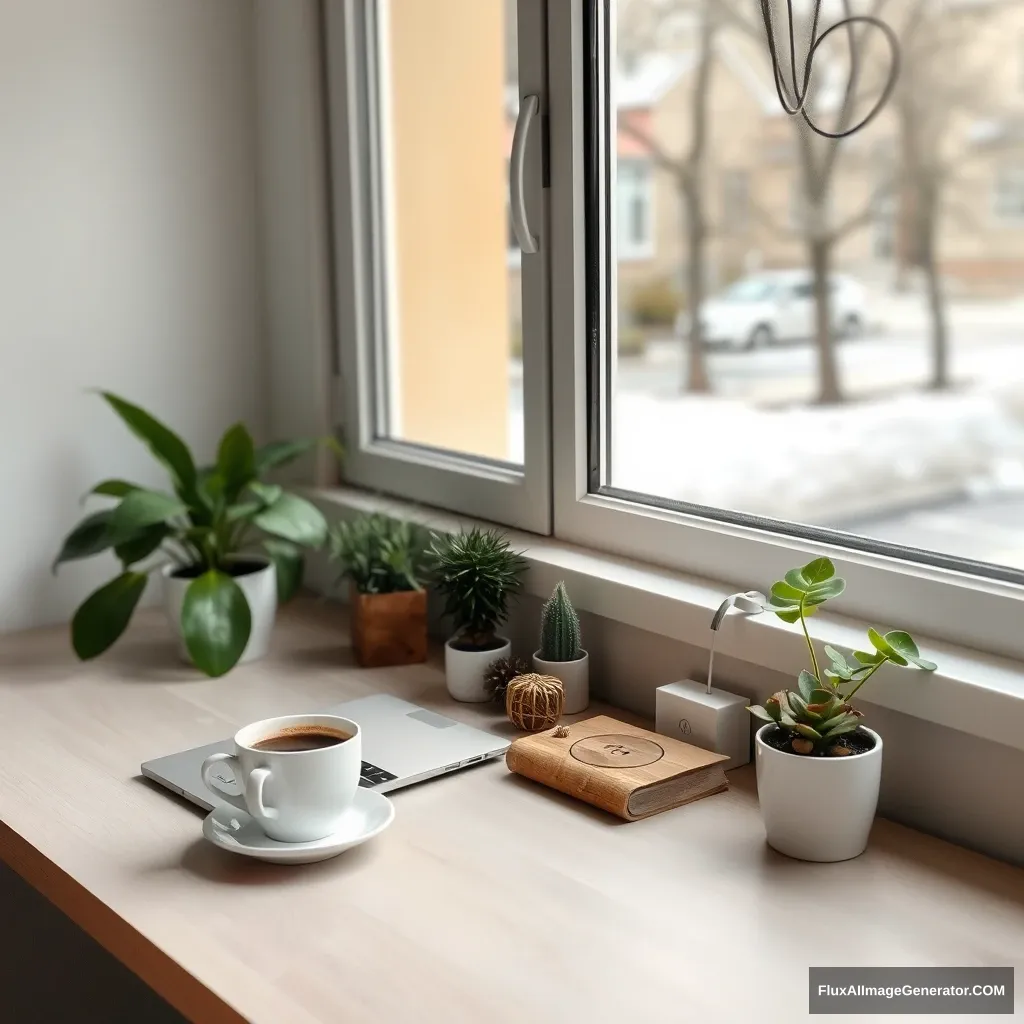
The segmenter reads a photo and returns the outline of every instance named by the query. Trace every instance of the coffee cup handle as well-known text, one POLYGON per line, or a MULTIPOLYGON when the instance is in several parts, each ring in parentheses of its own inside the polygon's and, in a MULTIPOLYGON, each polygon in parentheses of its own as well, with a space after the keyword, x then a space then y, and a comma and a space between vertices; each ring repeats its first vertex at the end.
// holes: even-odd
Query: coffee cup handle
POLYGON ((201 770, 202 780, 206 787, 223 800, 243 811, 249 813, 244 796, 227 792, 222 786, 221 781, 212 774, 215 767, 223 763, 228 764, 239 786, 244 788, 243 783, 243 774, 239 760, 235 755, 221 752, 212 754, 204 760, 201 770))
POLYGON ((245 784, 245 798, 251 814, 259 819, 275 819, 278 815, 278 810, 265 806, 263 799, 263 791, 265 783, 272 773, 269 768, 253 768, 245 784))

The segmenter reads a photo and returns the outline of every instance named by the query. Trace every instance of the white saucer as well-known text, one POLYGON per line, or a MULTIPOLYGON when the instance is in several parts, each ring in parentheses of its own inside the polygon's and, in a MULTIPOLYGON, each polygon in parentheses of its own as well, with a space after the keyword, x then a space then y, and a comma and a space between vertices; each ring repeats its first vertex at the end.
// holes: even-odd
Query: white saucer
POLYGON ((386 828, 394 818, 394 806, 384 795, 359 787, 352 806, 347 810, 337 833, 319 840, 301 843, 284 843, 269 838, 250 815, 229 805, 223 805, 214 809, 203 821, 203 836, 215 845, 230 852, 271 862, 295 864, 312 863, 328 859, 375 836, 386 828))

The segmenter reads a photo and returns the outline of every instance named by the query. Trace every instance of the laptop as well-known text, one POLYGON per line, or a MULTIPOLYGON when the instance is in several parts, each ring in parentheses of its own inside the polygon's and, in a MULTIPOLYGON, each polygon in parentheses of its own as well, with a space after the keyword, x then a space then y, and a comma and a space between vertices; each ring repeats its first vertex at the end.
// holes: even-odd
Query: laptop
MULTIPOLYGON (((324 712, 349 718, 361 727, 363 759, 360 786, 386 792, 501 756, 509 746, 509 741, 387 694, 378 694, 334 705, 324 712)), ((142 774, 206 810, 225 804, 202 781, 200 771, 204 760, 212 753, 233 751, 233 740, 228 739, 145 762, 141 765, 142 774)), ((231 778, 220 778, 229 791, 242 792, 231 778)))

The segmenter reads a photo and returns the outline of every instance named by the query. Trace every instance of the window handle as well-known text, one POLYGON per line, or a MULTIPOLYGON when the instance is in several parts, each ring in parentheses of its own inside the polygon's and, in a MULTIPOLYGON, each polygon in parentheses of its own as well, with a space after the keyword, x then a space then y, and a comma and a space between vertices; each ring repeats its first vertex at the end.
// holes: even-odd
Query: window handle
POLYGON ((514 131, 509 167, 510 182, 509 186, 511 221, 518 245, 524 254, 537 253, 538 239, 530 231, 524 193, 524 174, 526 147, 531 124, 539 108, 539 100, 537 94, 523 97, 514 131))

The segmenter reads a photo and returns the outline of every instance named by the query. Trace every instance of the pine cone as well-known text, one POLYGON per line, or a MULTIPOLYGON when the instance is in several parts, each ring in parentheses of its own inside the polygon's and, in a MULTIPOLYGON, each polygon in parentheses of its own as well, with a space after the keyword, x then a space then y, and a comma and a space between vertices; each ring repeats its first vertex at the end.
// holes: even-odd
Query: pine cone
POLYGON ((504 701, 505 691, 509 682, 517 676, 530 671, 528 664, 521 658, 511 655, 492 662, 488 667, 484 676, 485 687, 491 692, 494 700, 504 701))

